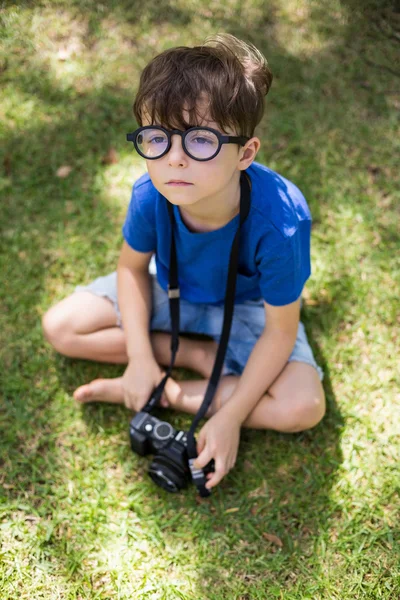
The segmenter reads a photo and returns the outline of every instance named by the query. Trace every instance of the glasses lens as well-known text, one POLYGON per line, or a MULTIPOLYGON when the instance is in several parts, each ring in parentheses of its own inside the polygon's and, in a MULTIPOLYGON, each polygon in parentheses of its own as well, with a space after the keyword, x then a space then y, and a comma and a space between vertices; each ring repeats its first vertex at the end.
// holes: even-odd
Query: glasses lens
POLYGON ((187 150, 193 158, 202 159, 207 159, 213 156, 218 152, 219 146, 219 141, 217 136, 209 130, 196 130, 195 131, 191 131, 186 135, 185 144, 187 150))
POLYGON ((165 132, 160 129, 154 128, 149 128, 141 131, 137 137, 136 140, 137 147, 141 154, 148 158, 156 158, 165 152, 168 145, 168 138, 165 132))

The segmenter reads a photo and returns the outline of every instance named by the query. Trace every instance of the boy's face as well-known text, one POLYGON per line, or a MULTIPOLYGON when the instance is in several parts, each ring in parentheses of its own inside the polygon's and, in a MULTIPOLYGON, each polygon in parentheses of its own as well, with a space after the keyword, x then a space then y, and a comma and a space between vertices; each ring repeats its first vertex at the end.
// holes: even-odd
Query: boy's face
MULTIPOLYGON (((223 144, 218 155, 209 161, 197 161, 186 154, 182 146, 182 138, 178 135, 173 135, 171 141, 171 148, 167 154, 158 159, 146 161, 148 172, 153 183, 157 190, 173 204, 181 206, 187 206, 192 205, 204 199, 221 198, 226 190, 232 191, 232 185, 238 184, 240 171, 246 169, 253 161, 259 146, 258 138, 251 138, 244 148, 236 144, 223 144), (175 185, 170 181, 184 181, 189 185, 175 185), (252 153, 247 150, 248 146, 253 148, 252 153), (256 140, 256 149, 254 153, 254 140, 256 140)), ((205 114, 199 125, 213 128, 224 134, 237 135, 233 130, 224 131, 205 114)), ((143 125, 153 124, 147 119, 143 119, 143 125)))

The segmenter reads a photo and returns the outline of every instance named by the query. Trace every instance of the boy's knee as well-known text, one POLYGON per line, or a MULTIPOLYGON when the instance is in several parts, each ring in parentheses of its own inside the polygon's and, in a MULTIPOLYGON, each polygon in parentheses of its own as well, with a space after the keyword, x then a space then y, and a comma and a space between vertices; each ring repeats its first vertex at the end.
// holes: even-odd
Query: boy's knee
POLYGON ((57 305, 52 307, 46 312, 42 318, 42 327, 45 338, 57 351, 63 354, 69 354, 70 341, 72 336, 70 325, 64 314, 58 310, 57 305))
POLYGON ((321 385, 321 392, 306 396, 300 396, 294 399, 292 414, 289 417, 288 427, 287 431, 293 433, 300 432, 314 427, 321 421, 324 416, 326 411, 325 396, 321 385))

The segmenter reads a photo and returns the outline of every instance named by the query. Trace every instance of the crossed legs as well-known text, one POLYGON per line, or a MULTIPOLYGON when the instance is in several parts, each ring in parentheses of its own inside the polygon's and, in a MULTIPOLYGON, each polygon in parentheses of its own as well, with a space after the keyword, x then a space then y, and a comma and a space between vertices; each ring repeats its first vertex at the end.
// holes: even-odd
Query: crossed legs
MULTIPOLYGON (((111 301, 88 292, 80 292, 67 297, 48 311, 43 318, 43 329, 46 338, 58 352, 71 357, 110 363, 125 364, 129 361, 126 352, 124 332, 117 325, 117 317, 111 301)), ((287 364, 280 374, 263 396, 243 424, 247 427, 290 432, 301 431, 315 426, 322 418, 325 412, 325 398, 323 389, 316 370, 310 365, 300 362, 292 362, 287 364)), ((213 340, 193 340, 181 336, 180 344, 175 363, 176 367, 186 367, 198 372, 204 379, 182 381, 168 380, 165 390, 168 401, 171 408, 193 414, 197 411, 203 399, 214 362, 217 346, 213 340)), ((121 378, 109 379, 99 379, 77 388, 74 394, 75 399, 82 402, 99 401, 123 403, 121 378)), ((166 366, 170 365, 170 334, 161 332, 151 332, 150 337, 154 355, 160 365, 166 366)), ((226 376, 221 378, 209 416, 230 398, 238 382, 238 376, 226 376)))

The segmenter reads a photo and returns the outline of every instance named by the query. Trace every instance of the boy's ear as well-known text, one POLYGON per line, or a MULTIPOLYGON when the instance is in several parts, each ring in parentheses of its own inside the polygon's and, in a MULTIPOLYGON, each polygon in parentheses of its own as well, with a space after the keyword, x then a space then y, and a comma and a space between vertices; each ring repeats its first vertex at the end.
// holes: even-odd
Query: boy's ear
POLYGON ((240 149, 239 169, 244 170, 248 168, 254 160, 261 145, 260 138, 254 137, 246 142, 245 146, 240 149))

